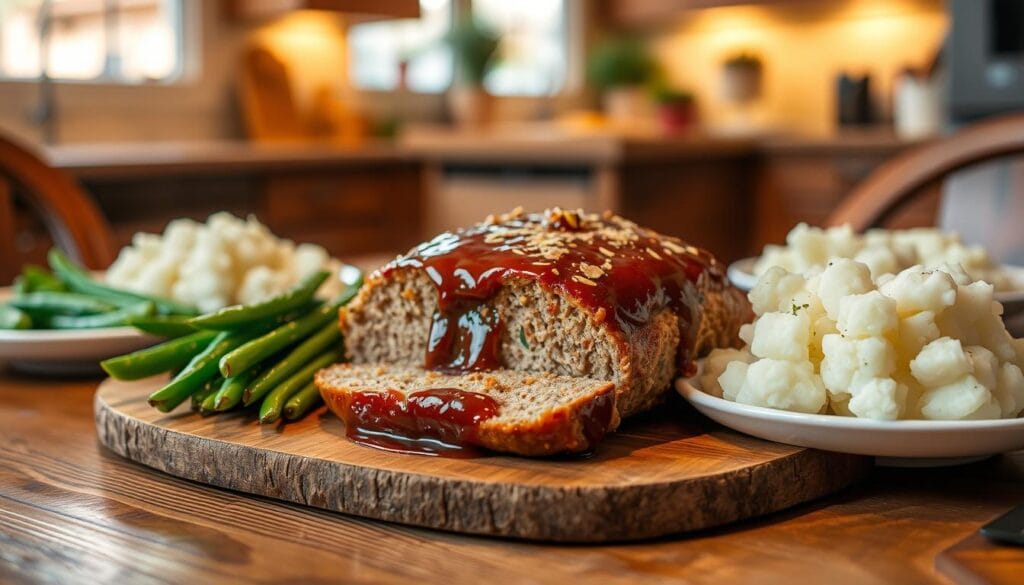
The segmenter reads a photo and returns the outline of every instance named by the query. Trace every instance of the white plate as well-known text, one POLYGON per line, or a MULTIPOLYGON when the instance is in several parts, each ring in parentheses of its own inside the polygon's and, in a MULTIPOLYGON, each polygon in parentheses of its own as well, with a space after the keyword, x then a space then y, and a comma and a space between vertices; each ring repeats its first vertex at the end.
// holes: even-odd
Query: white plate
POLYGON ((829 415, 799 413, 742 404, 709 395, 700 389, 699 374, 693 378, 676 380, 676 390, 701 413, 722 425, 753 436, 777 442, 830 451, 899 459, 879 462, 883 464, 906 466, 924 466, 960 463, 1000 453, 1024 448, 1024 418, 970 421, 930 421, 922 420, 884 421, 829 415))
MULTIPOLYGON (((995 292, 995 300, 999 301, 1004 306, 1004 321, 1024 313, 1024 266, 1010 265, 1002 265, 1002 269, 1009 274, 1011 281, 1016 284, 1017 290, 995 292)), ((745 291, 749 291, 756 285, 758 278, 754 274, 754 266, 759 257, 750 257, 735 261, 728 266, 727 273, 729 280, 738 288, 745 291)))
MULTIPOLYGON (((20 370, 42 374, 71 374, 94 373, 99 371, 98 362, 104 359, 136 350, 159 342, 161 338, 139 332, 131 327, 106 328, 71 330, 0 330, 0 362, 5 362, 20 370)), ((11 295, 9 288, 0 288, 0 303, 11 295)))

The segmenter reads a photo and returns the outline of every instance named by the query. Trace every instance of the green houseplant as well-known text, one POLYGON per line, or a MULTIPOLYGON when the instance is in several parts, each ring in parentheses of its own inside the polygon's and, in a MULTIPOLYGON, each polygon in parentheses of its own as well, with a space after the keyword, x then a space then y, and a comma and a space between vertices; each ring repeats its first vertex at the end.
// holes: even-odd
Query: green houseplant
POLYGON ((647 96, 642 88, 653 80, 656 74, 657 66, 640 40, 630 37, 620 37, 606 40, 595 46, 588 60, 587 67, 587 77, 591 84, 602 93, 603 104, 606 115, 614 122, 627 123, 643 116, 647 105, 647 96))
POLYGON ((471 129, 488 125, 491 121, 493 109, 493 98, 485 90, 483 84, 487 71, 500 43, 500 37, 474 19, 471 15, 466 15, 451 31, 446 37, 446 41, 452 51, 455 62, 457 79, 448 93, 450 110, 453 118, 458 126, 471 129))
POLYGON ((658 107, 658 116, 662 130, 668 134, 676 134, 686 130, 695 124, 697 116, 695 99, 692 93, 670 87, 666 85, 658 85, 653 91, 653 98, 658 107))

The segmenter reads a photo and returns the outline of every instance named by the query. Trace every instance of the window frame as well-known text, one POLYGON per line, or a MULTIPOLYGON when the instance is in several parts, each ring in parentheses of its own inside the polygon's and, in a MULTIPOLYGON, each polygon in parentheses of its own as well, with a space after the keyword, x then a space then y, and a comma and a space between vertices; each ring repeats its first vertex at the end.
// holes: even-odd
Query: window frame
MULTIPOLYGON (((120 88, 125 87, 159 87, 180 85, 196 80, 199 76, 198 65, 201 60, 199 56, 201 49, 201 29, 197 22, 201 17, 201 0, 160 0, 175 2, 176 8, 172 13, 175 21, 174 32, 174 39, 178 54, 177 65, 172 73, 164 78, 156 80, 138 80, 112 76, 105 69, 97 78, 79 79, 46 76, 46 82, 58 85, 120 88)), ((44 78, 41 71, 39 75, 26 77, 14 77, 0 73, 0 84, 39 84, 44 78)))
MULTIPOLYGON (((510 100, 536 100, 549 99, 578 92, 583 85, 584 23, 587 15, 585 6, 586 2, 582 0, 563 0, 563 32, 565 36, 565 46, 566 68, 563 82, 558 90, 549 94, 501 94, 494 97, 510 100)), ((386 89, 366 88, 357 84, 350 61, 346 76, 353 91, 362 94, 377 96, 392 94, 398 91, 397 87, 386 89)), ((465 14, 471 11, 472 0, 452 0, 452 8, 449 26, 453 26, 465 14)), ((412 95, 433 97, 446 95, 455 85, 456 77, 454 73, 447 85, 437 92, 406 90, 412 95)), ((455 69, 453 62, 453 74, 455 69)))

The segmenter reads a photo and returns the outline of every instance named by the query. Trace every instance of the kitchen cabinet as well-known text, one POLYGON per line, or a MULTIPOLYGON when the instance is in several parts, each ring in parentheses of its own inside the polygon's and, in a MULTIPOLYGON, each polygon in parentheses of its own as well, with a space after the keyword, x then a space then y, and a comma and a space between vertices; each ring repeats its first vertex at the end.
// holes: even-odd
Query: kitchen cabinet
POLYGON ((651 26, 661 24, 677 16, 682 12, 689 10, 735 5, 779 3, 784 0, 605 0, 603 5, 605 21, 614 28, 627 28, 651 26))
MULTIPOLYGON (((782 243, 790 229, 799 222, 822 226, 847 193, 886 160, 913 144, 885 134, 864 134, 814 140, 800 139, 768 140, 761 144, 752 212, 754 219, 752 242, 755 253, 768 243, 782 243)), ((909 203, 894 214, 886 226, 898 228, 934 225, 939 202, 939 188, 938 184, 927 187, 909 203)))

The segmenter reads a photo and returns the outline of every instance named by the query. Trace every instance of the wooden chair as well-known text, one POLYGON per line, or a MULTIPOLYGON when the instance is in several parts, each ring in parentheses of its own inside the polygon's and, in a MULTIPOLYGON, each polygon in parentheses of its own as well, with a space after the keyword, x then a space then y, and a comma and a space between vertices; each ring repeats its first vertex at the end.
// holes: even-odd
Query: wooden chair
POLYGON ((22 261, 17 250, 14 199, 15 193, 24 198, 30 208, 39 216, 56 245, 89 268, 95 269, 106 268, 113 259, 116 251, 111 228, 91 198, 71 177, 49 166, 31 150, 7 138, 0 136, 0 283, 9 283, 20 270, 22 261))
POLYGON ((1024 112, 987 119, 974 124, 944 138, 922 145, 894 158, 882 165, 850 193, 828 219, 828 225, 840 225, 848 223, 857 231, 879 226, 896 210, 915 195, 920 189, 955 172, 976 164, 1008 156, 1024 155, 1024 112))

